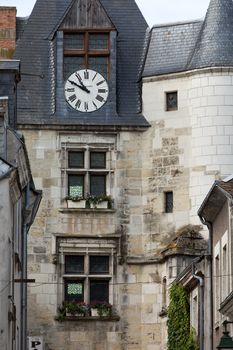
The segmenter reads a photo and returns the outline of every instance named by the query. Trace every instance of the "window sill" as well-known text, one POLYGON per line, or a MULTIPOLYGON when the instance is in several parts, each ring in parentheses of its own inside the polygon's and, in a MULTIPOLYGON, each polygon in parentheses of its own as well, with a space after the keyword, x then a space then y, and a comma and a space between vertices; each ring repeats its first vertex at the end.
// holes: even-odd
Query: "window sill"
MULTIPOLYGON (((120 317, 116 315, 114 316, 101 316, 103 317, 97 316, 67 316, 64 318, 65 319, 58 322, 67 322, 65 321, 72 322, 76 321, 79 322, 86 322, 99 321, 103 322, 101 321, 107 322, 105 321, 112 322, 118 322, 120 319, 120 317)), ((58 321, 56 318, 55 319, 58 321)))
POLYGON ((60 207, 59 212, 65 212, 63 213, 72 212, 78 212, 91 213, 95 212, 94 213, 98 212, 105 213, 115 213, 116 211, 115 209, 99 208, 61 208, 60 207))

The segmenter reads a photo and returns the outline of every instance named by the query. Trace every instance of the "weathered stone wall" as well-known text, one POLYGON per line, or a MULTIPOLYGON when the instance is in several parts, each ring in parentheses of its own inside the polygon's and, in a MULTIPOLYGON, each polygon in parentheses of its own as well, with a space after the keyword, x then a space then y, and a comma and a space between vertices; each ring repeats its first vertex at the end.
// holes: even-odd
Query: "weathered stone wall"
POLYGON ((196 214, 199 207, 214 179, 232 173, 232 140, 230 135, 233 124, 231 72, 221 74, 213 70, 178 76, 173 79, 145 80, 143 90, 144 114, 152 126, 146 132, 93 133, 61 133, 57 131, 41 130, 24 130, 36 187, 43 190, 43 200, 29 239, 29 272, 31 277, 36 279, 36 285, 30 288, 29 299, 29 316, 30 334, 35 335, 44 335, 47 349, 104 349, 158 350, 166 349, 166 317, 161 312, 164 305, 162 299, 163 292, 162 281, 166 276, 169 284, 175 276, 169 276, 169 268, 174 265, 159 262, 160 253, 180 231, 181 227, 191 224, 200 224, 196 214), (61 293, 58 264, 56 262, 56 241, 60 237, 114 237, 118 248, 115 263, 116 276, 111 297, 120 319, 109 322, 84 321, 59 323, 55 320, 57 306, 61 300, 61 293), (109 188, 114 199, 114 210, 98 212, 90 210, 78 211, 67 210, 64 199, 66 184, 64 174, 62 145, 68 145, 70 141, 81 145, 101 142, 111 147, 111 179, 109 188), (165 91, 178 91, 178 111, 165 112, 165 91), (164 213, 164 195, 165 191, 174 191, 174 207, 172 213, 164 213), (74 338, 68 327, 75 329, 81 338, 74 338), (84 331, 91 334, 88 339, 82 335, 84 331), (51 332, 46 335, 48 326, 51 332))
POLYGON ((111 350, 126 349, 136 350, 165 349, 166 338, 165 333, 165 319, 161 319, 158 315, 162 308, 162 289, 161 284, 162 278, 166 276, 165 265, 161 264, 147 264, 146 259, 154 255, 160 245, 159 216, 153 213, 155 202, 153 195, 153 189, 149 194, 151 200, 147 200, 148 190, 155 170, 150 150, 145 148, 153 140, 148 140, 151 135, 149 130, 146 138, 145 133, 122 132, 117 135, 96 134, 91 136, 77 133, 60 134, 56 131, 36 130, 23 130, 26 141, 33 174, 36 187, 43 190, 43 199, 36 219, 29 236, 28 260, 29 264, 29 277, 36 279, 36 284, 29 287, 29 314, 28 322, 30 335, 43 335, 47 350, 64 349, 68 350, 101 349, 111 350), (55 319, 57 307, 60 299, 59 269, 56 263, 56 239, 60 237, 111 237, 115 235, 120 235, 117 261, 115 266, 116 276, 113 289, 113 302, 120 319, 107 322, 90 320, 58 323, 55 319), (62 173, 62 152, 59 144, 68 140, 73 141, 97 142, 97 139, 109 142, 109 137, 115 140, 112 164, 114 171, 112 192, 114 199, 114 211, 97 212, 92 210, 72 211, 66 209, 64 201, 64 179, 62 173), (144 264, 133 263, 129 261, 145 257, 144 264), (157 231, 153 230, 155 221, 157 225, 157 231), (147 222, 152 217, 153 221, 147 222))
MULTIPOLYGON (((161 191, 165 191, 170 188, 174 190, 174 208, 176 212, 172 221, 176 227, 181 225, 184 221, 198 224, 199 220, 196 214, 203 200, 214 180, 231 174, 233 170, 232 152, 233 105, 232 98, 233 90, 232 71, 227 69, 208 69, 196 72, 183 73, 169 77, 149 79, 145 79, 143 94, 144 108, 144 114, 153 127, 150 131, 153 135, 152 148, 156 157, 155 164, 159 166, 158 173, 153 180, 157 188, 162 187, 161 191), (169 91, 178 91, 178 110, 167 112, 165 106, 165 93, 169 91)), ((156 212, 161 211, 161 203, 162 195, 157 202, 156 212)))

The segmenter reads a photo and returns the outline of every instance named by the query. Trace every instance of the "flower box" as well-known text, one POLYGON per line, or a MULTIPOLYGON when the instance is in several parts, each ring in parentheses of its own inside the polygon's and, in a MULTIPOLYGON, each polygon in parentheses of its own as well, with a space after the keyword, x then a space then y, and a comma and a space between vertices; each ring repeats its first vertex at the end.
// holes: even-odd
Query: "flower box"
POLYGON ((66 316, 69 317, 84 317, 85 315, 86 314, 78 312, 72 313, 66 311, 66 316))
POLYGON ((91 316, 96 317, 109 317, 111 313, 111 309, 110 308, 105 310, 103 310, 96 308, 91 308, 91 316))
POLYGON ((78 209, 82 208, 82 209, 86 208, 86 201, 85 199, 81 200, 75 200, 67 199, 67 208, 71 208, 76 209, 74 208, 78 209))
POLYGON ((91 316, 98 317, 107 317, 111 316, 112 306, 112 305, 107 302, 103 301, 93 301, 90 306, 91 316))
POLYGON ((103 209, 107 209, 108 207, 108 201, 101 201, 103 202, 95 203, 91 203, 90 206, 92 208, 103 209))
POLYGON ((91 316, 96 317, 98 317, 99 316, 98 309, 94 308, 89 309, 91 310, 91 316))

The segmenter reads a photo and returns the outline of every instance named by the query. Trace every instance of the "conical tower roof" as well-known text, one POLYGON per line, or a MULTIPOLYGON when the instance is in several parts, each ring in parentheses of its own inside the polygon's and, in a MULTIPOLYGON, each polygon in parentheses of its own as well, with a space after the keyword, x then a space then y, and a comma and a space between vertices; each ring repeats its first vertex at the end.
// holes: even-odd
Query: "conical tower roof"
POLYGON ((233 0, 211 0, 201 31, 194 50, 188 65, 186 69, 193 69, 214 66, 233 66, 233 0))

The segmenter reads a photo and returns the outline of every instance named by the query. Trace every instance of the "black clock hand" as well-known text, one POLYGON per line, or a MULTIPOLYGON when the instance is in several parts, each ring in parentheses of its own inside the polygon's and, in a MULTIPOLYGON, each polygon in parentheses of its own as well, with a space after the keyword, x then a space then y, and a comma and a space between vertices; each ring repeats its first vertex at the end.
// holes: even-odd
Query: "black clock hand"
POLYGON ((79 74, 75 74, 75 75, 79 81, 80 84, 86 89, 87 89, 82 80, 79 74))
POLYGON ((68 80, 71 84, 77 86, 78 87, 84 91, 88 93, 90 93, 90 91, 83 85, 84 84, 80 85, 73 81, 69 80, 68 80))

